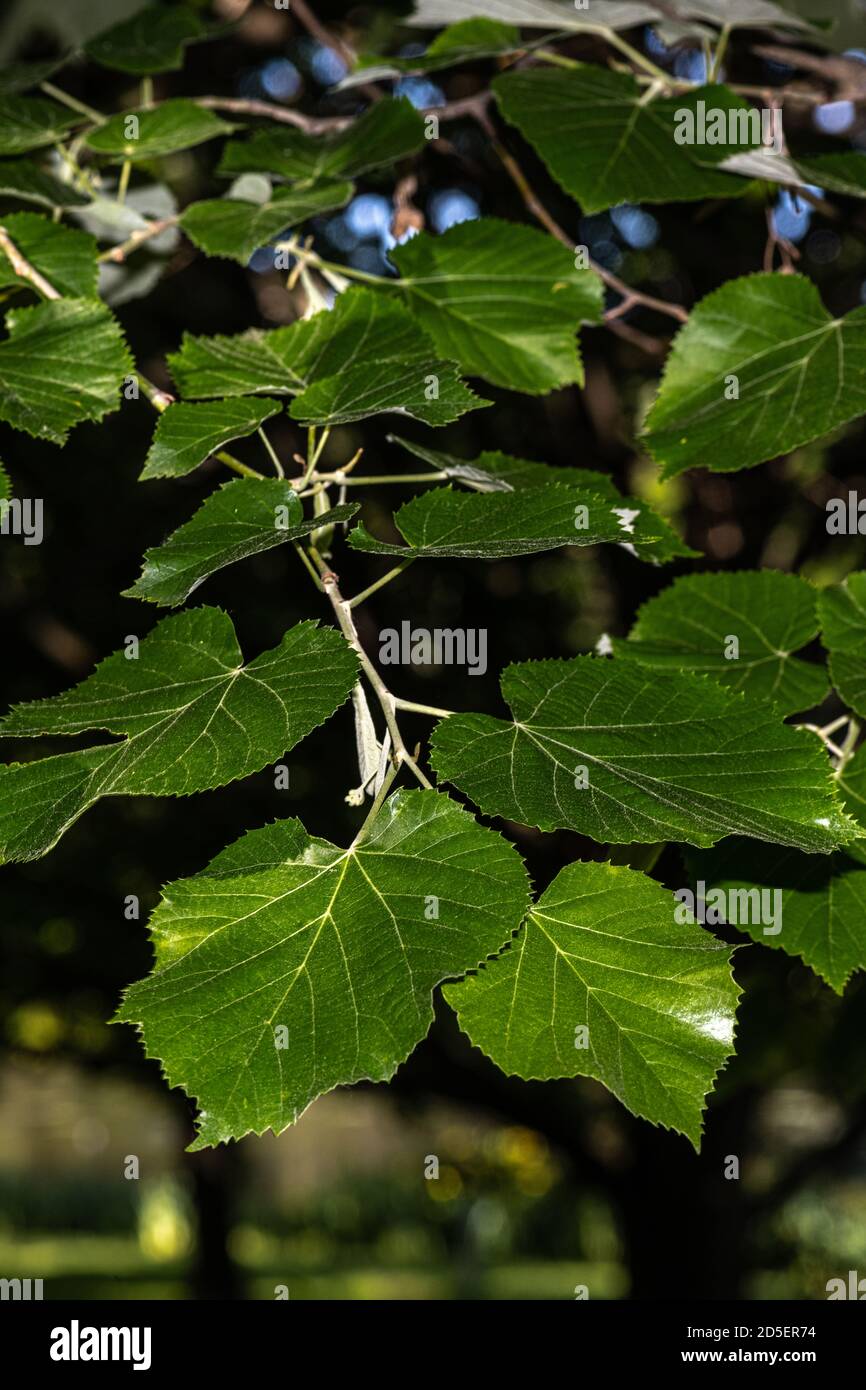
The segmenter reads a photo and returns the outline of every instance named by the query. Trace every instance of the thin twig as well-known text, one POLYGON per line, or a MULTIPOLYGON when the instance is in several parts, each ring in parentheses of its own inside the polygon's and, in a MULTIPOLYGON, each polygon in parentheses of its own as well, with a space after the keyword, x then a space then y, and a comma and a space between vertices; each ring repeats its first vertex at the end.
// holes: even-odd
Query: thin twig
POLYGON ((0 225, 0 248, 6 255, 16 275, 27 280, 46 298, 52 300, 59 300, 62 296, 23 255, 9 236, 5 228, 0 225))
MULTIPOLYGON (((357 116, 313 117, 284 106, 258 99, 205 96, 193 99, 197 105, 210 109, 222 110, 239 115, 264 118, 295 126, 309 134, 316 135, 341 132, 355 123, 357 116)), ((433 115, 445 122, 475 115, 478 110, 484 109, 492 98, 492 92, 486 91, 471 96, 421 110, 421 116, 433 115)))
POLYGON ((391 786, 399 770, 398 764, 390 763, 385 772, 381 786, 376 794, 367 816, 349 848, 353 850, 368 837, 379 811, 387 796, 391 786))
POLYGON ((338 586, 338 576, 327 568, 321 577, 323 586, 344 636, 358 656, 365 674, 380 704, 392 742, 393 760, 397 766, 403 763, 409 766, 420 783, 427 789, 434 790, 430 782, 406 747, 396 719, 394 698, 361 645, 348 603, 343 598, 338 586))
POLYGON ((401 574, 412 562, 412 556, 397 565, 366 588, 355 595, 347 601, 347 607, 351 609, 359 605, 369 597, 401 574))
MULTIPOLYGON (((519 191, 527 208, 545 227, 550 233, 571 250, 575 250, 573 240, 559 225, 543 205, 514 158, 495 137, 489 121, 485 116, 485 127, 491 136, 494 149, 519 191)), ((629 301, 627 307, 639 304, 657 311, 682 323, 688 320, 688 311, 681 305, 647 294, 628 285, 613 273, 588 257, 589 264, 605 283, 629 301)), ((609 313, 608 318, 615 319, 626 310, 620 305, 609 313)))
POLYGON ((100 262, 106 261, 114 263, 123 263, 129 255, 150 239, 157 236, 177 224, 179 213, 175 215, 149 223, 147 227, 137 230, 124 242, 101 253, 97 258, 100 262))
POLYGON ((91 121, 98 124, 102 123, 107 119, 102 114, 49 82, 45 81, 39 84, 40 90, 57 101, 91 121))

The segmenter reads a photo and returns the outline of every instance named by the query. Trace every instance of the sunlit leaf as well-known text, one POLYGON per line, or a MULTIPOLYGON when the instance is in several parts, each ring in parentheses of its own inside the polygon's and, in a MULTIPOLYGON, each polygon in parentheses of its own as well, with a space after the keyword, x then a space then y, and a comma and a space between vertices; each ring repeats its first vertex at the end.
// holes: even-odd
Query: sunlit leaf
POLYGON ((819 613, 822 630, 822 640, 829 653, 829 664, 832 683, 845 703, 858 713, 866 717, 866 570, 848 576, 843 585, 827 587, 819 594, 819 613))
POLYGON ((589 1075, 607 1086, 634 1114, 684 1134, 699 1147, 706 1096, 734 1049, 734 1025, 739 992, 730 971, 730 949, 692 922, 676 923, 674 896, 641 873, 607 864, 576 862, 565 867, 530 910, 527 921, 509 947, 473 975, 443 991, 470 1040, 507 1074, 533 1080, 589 1075))
POLYGON ((695 466, 730 472, 775 457, 819 437, 866 411, 866 307, 834 319, 823 307, 816 284, 798 274, 757 274, 729 281, 700 301, 675 339, 656 401, 646 421, 646 445, 668 478, 695 466))
MULTIPOLYGON (((303 536, 321 526, 321 517, 306 518, 296 491, 286 479, 234 479, 209 496, 189 520, 163 542, 145 553, 142 574, 124 594, 170 607, 183 603, 198 586, 214 572, 242 559, 303 536)), ((328 514, 329 522, 338 523, 350 519, 358 509, 356 504, 337 507, 328 514)))
POLYGON ((234 127, 206 109, 187 99, 179 98, 166 101, 155 107, 119 113, 88 133, 86 140, 88 147, 100 155, 110 156, 113 162, 130 161, 134 163, 188 149, 232 131, 234 127))
POLYGON ((353 548, 370 553, 416 558, 452 557, 493 559, 534 553, 568 545, 585 546, 605 542, 628 542, 640 552, 646 547, 646 557, 651 559, 664 532, 651 513, 633 513, 623 506, 614 506, 604 497, 590 491, 562 487, 555 483, 514 493, 490 492, 457 492, 441 487, 416 497, 399 509, 393 521, 407 543, 406 547, 379 541, 362 527, 354 528, 348 539, 353 548))
POLYGON ((713 197, 739 196, 745 188, 741 180, 698 163, 694 156, 720 161, 751 141, 699 146, 676 142, 677 127, 686 129, 680 113, 692 113, 698 118, 698 103, 721 112, 750 112, 747 103, 723 86, 713 86, 648 101, 646 90, 630 75, 591 64, 564 71, 541 69, 503 74, 492 84, 502 113, 529 141, 565 191, 577 199, 585 212, 597 212, 621 202, 678 202, 713 197))
POLYGON ((343 130, 332 135, 314 136, 293 128, 257 130, 245 141, 230 141, 224 149, 218 172, 228 174, 255 172, 292 181, 353 178, 368 171, 390 165, 416 151, 424 145, 425 128, 423 119, 406 98, 379 101, 343 130))
POLYGON ((82 122, 81 115, 45 98, 13 96, 2 96, 0 100, 0 155, 14 155, 57 143, 64 139, 70 127, 82 122))
POLYGON ((434 732, 432 760, 439 776, 467 794, 483 811, 546 830, 569 828, 602 843, 655 843, 671 839, 707 847, 726 835, 740 834, 823 854, 856 837, 859 829, 842 810, 822 746, 813 734, 783 724, 775 710, 732 693, 705 677, 655 670, 597 657, 580 657, 567 661, 537 661, 507 667, 500 682, 514 720, 469 713, 441 721, 434 732))
POLYGON ((95 300, 66 299, 10 311, 6 316, 7 338, 0 343, 0 419, 36 437, 63 445, 70 429, 84 420, 99 420, 119 406, 122 379, 132 371, 133 364, 117 322, 108 309, 95 300))
POLYGON ((281 233, 317 214, 345 206, 352 194, 352 184, 345 182, 327 181, 302 189, 282 190, 263 203, 228 198, 205 200, 191 204, 181 216, 180 225, 193 242, 209 255, 225 257, 246 264, 255 250, 271 241, 281 233))
POLYGON ((278 646, 244 665, 230 618, 218 609, 200 608, 163 619, 139 644, 137 655, 129 658, 129 645, 104 660, 82 684, 56 697, 15 707, 0 723, 1 736, 71 735, 97 729, 124 736, 122 740, 0 768, 0 861, 34 859, 47 852, 88 807, 105 795, 184 795, 216 787, 259 770, 284 755, 347 700, 356 678, 357 658, 339 633, 306 621, 287 631, 278 646))
POLYGON ((0 195, 49 207, 84 207, 90 200, 86 195, 76 191, 73 187, 39 168, 27 159, 0 161, 0 195))
POLYGON ((661 563, 677 557, 687 557, 699 554, 684 543, 666 520, 640 499, 621 495, 609 475, 583 467, 562 467, 514 457, 498 451, 485 451, 471 461, 390 434, 389 439, 455 481, 478 491, 519 491, 526 488, 547 487, 552 483, 592 493, 602 498, 625 519, 633 519, 632 514, 652 518, 652 526, 659 536, 650 558, 661 563))
POLYGON ((418 235, 390 253, 401 275, 398 287, 414 315, 433 340, 440 355, 458 362, 465 372, 513 390, 540 394, 571 383, 583 384, 583 367, 577 350, 576 331, 581 322, 597 322, 602 315, 602 283, 593 270, 575 268, 575 256, 552 237, 528 227, 491 218, 461 223, 440 236, 418 235))
MULTIPOLYGON (((30 265, 60 294, 84 299, 96 297, 98 279, 97 246, 95 239, 87 233, 51 221, 43 215, 31 212, 19 212, 5 216, 3 225, 16 248, 30 265)), ((33 281, 17 272, 0 246, 0 286, 16 285, 34 289, 33 281)))
POLYGON ((433 1017, 431 992, 439 982, 474 967, 500 947, 521 921, 528 899, 527 876, 516 850, 448 799, 433 792, 400 792, 386 802, 367 840, 347 850, 309 835, 298 820, 285 820, 251 832, 225 850, 200 875, 169 885, 150 923, 156 958, 153 974, 128 989, 117 1018, 138 1025, 149 1056, 159 1057, 168 1080, 196 1098, 200 1108, 197 1149, 248 1133, 285 1130, 321 1093, 363 1079, 387 1081, 427 1032, 433 1017))
POLYGON ((268 400, 239 399, 194 404, 178 403, 171 405, 159 416, 151 445, 140 478, 145 479, 184 475, 194 470, 207 458, 232 440, 249 435, 282 409, 280 403, 268 400))
POLYGON ((798 659, 794 654, 814 639, 818 634, 817 592, 806 580, 779 571, 765 570, 757 572, 713 573, 682 576, 642 607, 627 640, 614 642, 616 657, 637 660, 641 665, 706 673, 730 689, 742 691, 752 698, 768 700, 786 714, 809 709, 820 704, 830 689, 824 666, 798 659))

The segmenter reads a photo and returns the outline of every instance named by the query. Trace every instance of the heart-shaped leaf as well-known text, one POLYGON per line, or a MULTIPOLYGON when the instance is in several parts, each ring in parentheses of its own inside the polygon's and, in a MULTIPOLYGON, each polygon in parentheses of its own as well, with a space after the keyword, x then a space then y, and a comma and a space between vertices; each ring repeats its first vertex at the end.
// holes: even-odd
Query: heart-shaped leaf
POLYGON ((521 921, 529 897, 525 869, 513 848, 444 796, 419 791, 395 793, 382 808, 367 839, 346 850, 309 835, 298 820, 281 821, 250 833, 224 851, 201 874, 168 886, 150 924, 157 957, 153 975, 129 988, 117 1018, 139 1026, 149 1055, 159 1057, 169 1081, 195 1096, 201 1108, 195 1149, 265 1129, 282 1132, 319 1094, 359 1080, 387 1081, 427 1032, 433 1017, 431 991, 442 981, 475 966, 499 948, 521 921))

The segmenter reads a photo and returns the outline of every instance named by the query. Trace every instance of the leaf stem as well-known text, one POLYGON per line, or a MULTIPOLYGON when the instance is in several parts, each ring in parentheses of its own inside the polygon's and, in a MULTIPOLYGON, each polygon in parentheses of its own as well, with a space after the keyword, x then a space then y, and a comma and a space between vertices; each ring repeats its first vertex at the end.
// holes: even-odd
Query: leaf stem
POLYGON ((448 480, 451 476, 447 471, 430 471, 425 473, 407 474, 368 475, 352 478, 346 478, 343 470, 330 474, 315 474, 311 481, 316 482, 331 483, 347 487, 378 484, 383 485, 394 483, 412 483, 442 481, 448 480))
POLYGON ((639 67, 666 86, 672 81, 671 76, 652 62, 620 36, 616 31, 605 29, 605 38, 610 44, 639 67))
POLYGON ((535 50, 535 56, 540 59, 552 65, 570 69, 576 68, 582 66, 576 61, 549 49, 540 48, 535 50))
POLYGON ((361 645, 348 604, 341 595, 336 574, 326 569, 322 576, 322 583, 344 636, 358 656, 365 674, 380 704, 392 742, 394 763, 398 766, 402 763, 408 765, 422 786, 430 790, 434 788, 406 747, 396 719, 394 698, 361 645))
POLYGON ((0 248, 7 257, 16 275, 28 281, 46 298, 52 300, 57 300, 61 298, 60 294, 41 274, 38 270, 29 263, 9 236, 4 226, 0 226, 0 248))
POLYGON ((299 260, 319 270, 364 283, 380 285, 384 282, 391 283, 400 283, 395 277, 380 276, 346 265, 341 265, 324 259, 307 246, 303 246, 295 237, 287 241, 276 243, 275 250, 288 252, 299 260))
POLYGON ((368 837, 381 807, 399 770, 398 764, 390 763, 385 773, 381 787, 375 797, 368 813, 349 849, 354 849, 368 837))
POLYGON ((394 697, 394 702, 397 709, 429 715, 438 718, 445 718, 450 717, 456 713, 455 711, 444 709, 406 700, 399 697, 394 697))
POLYGON ((136 231, 124 242, 100 253, 97 257, 98 262, 112 262, 121 263, 142 244, 178 223, 178 214, 166 218, 151 222, 147 227, 136 231))
POLYGON ((226 451, 222 450, 215 453, 214 457, 238 474, 242 476, 262 480, 265 476, 256 470, 236 459, 226 451))
POLYGON ((412 563, 412 558, 403 561, 382 576, 376 581, 345 602, 350 610, 357 606, 372 594, 380 589, 397 577, 412 563))
POLYGON ((262 426, 258 426, 257 432, 275 468, 278 478, 285 478, 285 473, 282 465, 275 451, 262 426))
POLYGON ((107 119, 99 112, 47 81, 39 83, 40 90, 70 109, 86 117, 91 121, 101 125, 107 119))
POLYGON ((299 557, 310 574, 319 592, 324 592, 324 587, 318 572, 310 560, 302 545, 294 541, 294 548, 299 557))
POLYGON ((731 27, 725 24, 721 30, 708 72, 707 83, 714 83, 718 81, 722 62, 725 55, 731 34, 731 27))
POLYGON ((849 717, 849 724, 848 731, 839 751, 839 758, 834 771, 834 776, 839 779, 853 755, 860 732, 860 724, 853 718, 849 717))
POLYGON ((117 188, 116 201, 120 204, 124 204, 129 184, 132 166, 131 160, 126 159, 122 165, 117 188))

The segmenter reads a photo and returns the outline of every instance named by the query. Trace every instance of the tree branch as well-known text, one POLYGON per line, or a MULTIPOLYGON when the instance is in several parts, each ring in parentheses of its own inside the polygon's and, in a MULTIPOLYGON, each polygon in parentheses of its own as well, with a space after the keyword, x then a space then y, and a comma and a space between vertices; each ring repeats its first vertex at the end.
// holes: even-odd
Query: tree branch
POLYGON ((18 276, 29 281, 45 298, 52 300, 59 300, 62 296, 26 259, 9 236, 5 228, 0 225, 0 248, 6 255, 13 269, 18 276))
POLYGON ((398 766, 403 763, 409 766, 420 783, 429 790, 435 790, 406 747, 396 719, 394 698, 361 645, 348 602, 343 598, 338 586, 338 576, 327 569, 320 578, 344 636, 358 656, 365 674, 381 706, 388 730, 391 736, 394 763, 398 766))

